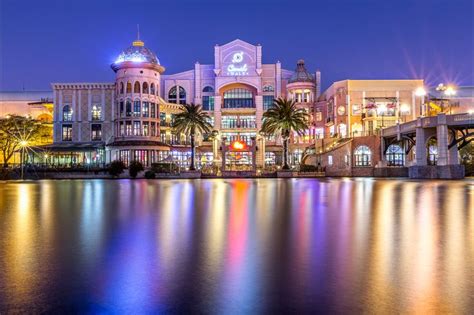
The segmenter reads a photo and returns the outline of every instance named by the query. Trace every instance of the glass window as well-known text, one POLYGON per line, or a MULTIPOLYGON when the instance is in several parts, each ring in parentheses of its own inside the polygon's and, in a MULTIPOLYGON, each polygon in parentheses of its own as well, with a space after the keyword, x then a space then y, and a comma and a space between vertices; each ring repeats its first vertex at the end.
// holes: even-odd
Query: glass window
POLYGON ((155 95, 155 84, 153 83, 151 83, 150 88, 150 94, 155 95))
POLYGON ((72 125, 68 124, 69 125, 63 125, 62 128, 62 141, 72 141, 72 125))
POLYGON ((102 112, 101 105, 93 105, 92 110, 91 117, 92 115, 92 120, 96 120, 95 121, 103 119, 102 118, 102 112))
POLYGON ((132 134, 132 125, 131 121, 126 121, 125 129, 126 133, 127 136, 131 136, 132 134))
POLYGON ((333 165, 333 156, 332 155, 328 155, 328 165, 333 165))
POLYGON ((274 96, 272 95, 264 95, 263 98, 263 109, 266 110, 267 110, 273 106, 274 98, 274 96))
POLYGON ((94 141, 99 141, 102 139, 101 124, 92 124, 91 127, 91 140, 94 141))
POLYGON ((272 92, 274 91, 274 87, 271 85, 265 85, 263 88, 263 92, 272 92))
POLYGON ((202 109, 206 111, 213 111, 214 109, 214 96, 203 96, 202 99, 202 109))
POLYGON ((387 164, 390 166, 403 166, 404 164, 405 159, 405 155, 403 150, 399 145, 393 144, 387 148, 386 154, 387 164))
POLYGON ((221 127, 224 128, 237 128, 237 126, 238 116, 223 116, 221 120, 221 127))
POLYGON ((207 86, 203 88, 202 92, 205 92, 210 93, 214 92, 214 88, 210 86, 207 86))
POLYGON ((67 105, 63 107, 63 121, 72 121, 72 116, 73 112, 71 106, 67 105))
POLYGON ((362 146, 357 147, 354 153, 355 159, 355 166, 371 166, 371 152, 370 148, 364 145, 360 145, 362 146))
POLYGON ((151 103, 150 106, 150 117, 152 118, 156 118, 156 105, 155 103, 151 103))
POLYGON ((265 152, 265 165, 275 165, 276 163, 276 154, 273 152, 265 152))
POLYGON ((142 135, 145 136, 149 136, 149 122, 143 122, 142 127, 142 135))
POLYGON ((126 115, 127 117, 131 117, 132 115, 132 107, 131 102, 132 101, 128 100, 126 102, 126 115))
POLYGON ((124 110, 125 110, 124 106, 124 102, 122 101, 120 101, 119 104, 120 117, 123 117, 124 115, 124 110))
POLYGON ((139 136, 141 132, 141 125, 140 121, 134 121, 133 124, 133 135, 135 136, 139 136))
POLYGON ((143 102, 142 111, 142 116, 145 117, 149 117, 149 102, 143 102))
POLYGON ((134 93, 140 93, 140 84, 137 80, 134 85, 134 93))
POLYGON ((224 101, 223 108, 255 108, 255 106, 252 91, 242 88, 237 88, 233 89, 224 92, 224 101))
POLYGON ((248 116, 240 116, 239 119, 239 123, 238 127, 241 128, 256 128, 256 117, 252 115, 248 116))
POLYGON ((142 88, 143 94, 148 94, 149 92, 148 88, 148 84, 149 83, 145 82, 143 84, 143 90, 142 88))
POLYGON ((126 94, 127 93, 131 93, 132 87, 132 86, 130 82, 127 82, 126 94))
POLYGON ((155 122, 151 122, 150 133, 152 137, 155 137, 156 135, 156 124, 155 122))
POLYGON ((136 117, 140 117, 140 102, 141 101, 138 100, 134 101, 134 107, 133 116, 136 117))
POLYGON ((171 88, 168 94, 168 101, 171 103, 181 104, 185 104, 186 102, 186 92, 184 88, 180 86, 179 89, 179 97, 177 91, 177 86, 175 86, 171 88))
POLYGON ((166 126, 167 122, 166 124, 166 114, 164 112, 160 112, 159 116, 160 120, 160 125, 162 126, 166 126))
POLYGON ((124 136, 125 134, 125 126, 123 121, 121 121, 120 124, 120 136, 124 136))
POLYGON ((123 94, 124 92, 124 86, 123 82, 120 82, 120 94, 123 94))

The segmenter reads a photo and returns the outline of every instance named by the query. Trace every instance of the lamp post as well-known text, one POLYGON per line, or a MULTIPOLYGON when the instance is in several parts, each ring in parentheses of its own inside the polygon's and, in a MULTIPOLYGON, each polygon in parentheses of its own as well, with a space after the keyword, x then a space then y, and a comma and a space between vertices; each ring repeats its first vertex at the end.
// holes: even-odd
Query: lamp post
POLYGON ((426 111, 424 103, 424 98, 427 94, 427 93, 424 87, 420 87, 415 91, 415 95, 418 97, 420 97, 420 114, 422 117, 425 116, 425 111, 426 111))
POLYGON ((21 173, 21 179, 24 180, 24 156, 25 150, 28 145, 28 142, 25 140, 23 140, 19 142, 21 149, 20 153, 21 173))
POLYGON ((437 91, 441 92, 447 97, 449 109, 449 114, 451 114, 451 107, 450 98, 455 95, 456 95, 457 91, 455 90, 454 86, 450 85, 445 85, 442 83, 440 83, 436 88, 437 91))

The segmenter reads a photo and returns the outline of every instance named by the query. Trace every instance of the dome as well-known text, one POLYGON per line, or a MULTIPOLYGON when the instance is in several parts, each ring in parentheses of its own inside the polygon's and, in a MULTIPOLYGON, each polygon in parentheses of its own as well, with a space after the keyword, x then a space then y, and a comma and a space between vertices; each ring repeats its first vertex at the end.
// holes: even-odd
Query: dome
POLYGON ((304 60, 300 59, 302 60, 298 60, 297 65, 297 67, 294 73, 288 81, 288 83, 301 82, 314 82, 314 78, 306 69, 304 60))
POLYGON ((150 50, 144 46, 144 42, 139 40, 135 40, 133 44, 122 52, 117 58, 113 64, 119 64, 123 62, 144 62, 153 64, 160 65, 159 61, 155 53, 150 50))

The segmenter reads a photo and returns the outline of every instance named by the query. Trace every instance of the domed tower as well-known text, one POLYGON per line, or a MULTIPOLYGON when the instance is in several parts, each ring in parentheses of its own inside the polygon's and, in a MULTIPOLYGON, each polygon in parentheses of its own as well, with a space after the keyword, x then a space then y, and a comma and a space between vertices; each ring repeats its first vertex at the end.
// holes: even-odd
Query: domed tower
POLYGON ((131 46, 125 49, 111 66, 116 74, 115 140, 112 146, 117 149, 115 158, 127 162, 138 159, 148 166, 154 158, 150 156, 148 151, 155 151, 152 147, 162 145, 159 141, 160 119, 160 77, 165 69, 160 63, 155 53, 145 47, 144 42, 138 38, 131 46), (127 150, 120 150, 119 146, 125 146, 133 149, 127 150))
POLYGON ((315 96, 316 88, 316 83, 314 78, 306 69, 304 60, 300 59, 297 63, 297 67, 293 75, 288 81, 287 87, 288 95, 298 103, 306 104, 315 102, 316 94, 315 96))

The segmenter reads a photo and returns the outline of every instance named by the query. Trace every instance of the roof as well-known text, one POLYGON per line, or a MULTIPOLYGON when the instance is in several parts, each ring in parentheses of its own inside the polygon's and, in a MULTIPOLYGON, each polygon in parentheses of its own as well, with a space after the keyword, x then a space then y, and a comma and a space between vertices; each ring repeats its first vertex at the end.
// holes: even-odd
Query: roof
POLYGON ((314 78, 306 69, 304 59, 303 61, 302 59, 297 62, 297 66, 295 71, 291 77, 288 81, 288 83, 301 82, 314 82, 314 78))

